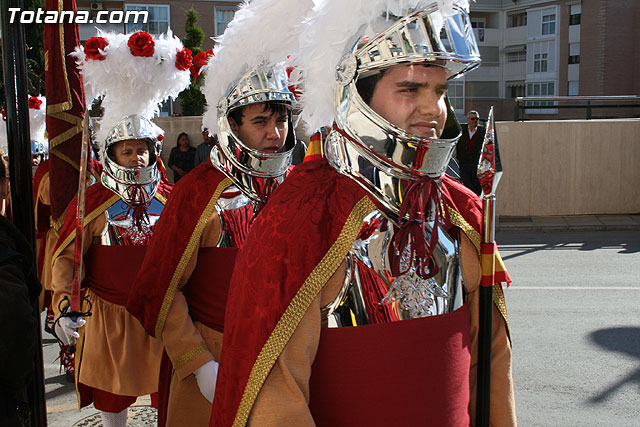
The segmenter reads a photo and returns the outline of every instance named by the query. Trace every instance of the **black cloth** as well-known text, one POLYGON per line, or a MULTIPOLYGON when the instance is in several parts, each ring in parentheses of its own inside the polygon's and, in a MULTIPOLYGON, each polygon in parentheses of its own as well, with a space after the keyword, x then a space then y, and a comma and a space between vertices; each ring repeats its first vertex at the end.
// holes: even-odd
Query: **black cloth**
MULTIPOLYGON (((194 163, 196 154, 196 150, 193 146, 189 146, 187 151, 182 151, 179 146, 177 146, 172 148, 169 159, 168 166, 171 170, 174 165, 183 170, 185 174, 192 170, 194 167, 194 163)), ((181 175, 175 171, 173 171, 174 177, 174 182, 177 182, 183 175, 181 175)))
POLYGON ((468 124, 462 124, 462 133, 456 148, 456 156, 460 169, 460 176, 464 185, 480 196, 481 190, 481 186, 477 176, 477 167, 486 131, 486 127, 478 125, 475 133, 472 139, 469 138, 468 124))
POLYGON ((0 358, 2 365, 0 372, 0 426, 9 425, 26 425, 21 416, 27 409, 26 388, 34 373, 34 360, 36 345, 40 345, 39 338, 38 323, 35 316, 40 314, 34 312, 35 303, 42 289, 37 275, 33 250, 24 237, 6 217, 0 216, 0 358))
POLYGON ((292 163, 293 165, 297 165, 303 162, 306 154, 307 149, 307 145, 302 141, 301 140, 297 140, 295 146, 293 150, 292 163))

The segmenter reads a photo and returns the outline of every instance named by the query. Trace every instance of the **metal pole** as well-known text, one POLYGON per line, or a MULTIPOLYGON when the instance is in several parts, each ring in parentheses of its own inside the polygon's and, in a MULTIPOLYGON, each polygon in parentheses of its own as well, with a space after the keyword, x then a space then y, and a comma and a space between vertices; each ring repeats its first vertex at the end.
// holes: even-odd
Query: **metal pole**
MULTIPOLYGON (((19 23, 9 23, 9 8, 18 8, 24 10, 23 0, 2 0, 0 11, 2 23, 2 47, 7 119, 7 131, 11 193, 12 220, 17 229, 21 231, 35 251, 35 225, 33 201, 32 168, 28 106, 27 77, 24 25, 19 23)), ((37 427, 46 426, 46 406, 44 394, 44 376, 41 337, 39 300, 33 301, 33 312, 37 322, 38 343, 34 360, 35 369, 33 378, 27 388, 30 409, 31 425, 37 427)))

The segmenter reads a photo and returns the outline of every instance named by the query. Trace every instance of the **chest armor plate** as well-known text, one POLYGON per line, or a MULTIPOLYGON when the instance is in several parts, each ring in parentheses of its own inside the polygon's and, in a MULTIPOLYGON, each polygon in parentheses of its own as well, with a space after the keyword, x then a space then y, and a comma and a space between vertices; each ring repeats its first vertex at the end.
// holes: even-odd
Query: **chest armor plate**
POLYGON ((106 210, 107 218, 107 223, 105 229, 100 237, 100 244, 108 246, 133 245, 143 244, 147 243, 152 233, 153 228, 159 217, 165 205, 154 197, 146 211, 146 215, 143 221, 142 231, 133 226, 133 218, 132 216, 133 208, 129 209, 129 205, 121 199, 117 201, 106 210))
POLYGON ((238 247, 237 240, 241 237, 237 234, 242 234, 242 240, 248 228, 248 222, 253 216, 253 204, 250 198, 243 193, 235 186, 230 186, 222 193, 215 206, 220 218, 221 226, 221 230, 220 237, 216 247, 238 247), (231 219, 235 219, 235 224, 231 224, 231 219), (246 222, 241 224, 238 222, 246 222))
MULTIPOLYGON (((347 269, 343 286, 335 299, 323 309, 323 323, 330 327, 355 326, 439 315, 452 312, 463 305, 464 299, 458 243, 440 228, 438 232, 438 239, 433 258, 439 269, 435 276, 426 280, 419 277, 413 269, 397 277, 391 276, 388 255, 388 248, 394 233, 392 223, 379 211, 375 211, 364 220, 370 223, 381 222, 368 235, 356 240, 346 258, 347 269), (378 315, 379 311, 384 311, 383 315, 378 315)), ((407 248, 401 259, 401 271, 407 271, 409 252, 407 248)), ((430 239, 434 223, 430 221, 426 228, 426 240, 430 239)))

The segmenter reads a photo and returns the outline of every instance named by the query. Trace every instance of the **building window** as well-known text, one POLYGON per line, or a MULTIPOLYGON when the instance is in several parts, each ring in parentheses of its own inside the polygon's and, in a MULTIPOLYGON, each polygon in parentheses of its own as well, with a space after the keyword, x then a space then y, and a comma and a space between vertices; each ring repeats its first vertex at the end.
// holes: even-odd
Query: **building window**
POLYGON ((568 63, 571 64, 579 64, 580 62, 580 43, 578 42, 576 43, 570 43, 569 46, 569 59, 568 63))
POLYGON ((499 66, 500 64, 499 51, 499 47, 495 46, 479 46, 479 50, 480 56, 482 60, 481 65, 484 66, 499 66))
POLYGON ((570 6, 570 10, 569 25, 580 25, 581 21, 581 6, 582 5, 578 4, 576 5, 572 5, 570 6))
POLYGON ((522 51, 512 52, 508 52, 506 57, 506 61, 509 63, 520 62, 526 62, 526 51, 522 51))
POLYGON ((520 27, 527 25, 527 11, 518 11, 507 14, 507 28, 520 27))
POLYGON ((467 99, 478 99, 482 98, 489 99, 495 99, 499 98, 499 82, 495 81, 466 81, 465 86, 465 95, 467 99))
POLYGON ((539 54, 534 54, 534 72, 547 72, 548 70, 548 54, 546 53, 541 53, 539 54))
POLYGON ((570 15, 569 21, 569 25, 580 25, 581 23, 581 14, 577 13, 579 14, 576 14, 570 15))
POLYGON ((147 23, 142 23, 140 19, 138 23, 126 23, 126 32, 129 33, 139 31, 145 31, 152 35, 159 35, 167 32, 170 27, 169 15, 169 5, 155 5, 133 4, 126 4, 125 9, 128 11, 148 11, 147 23))
POLYGON ((520 97, 524 97, 526 94, 526 86, 524 82, 520 83, 509 83, 509 81, 506 85, 505 92, 506 96, 512 98, 520 97))
POLYGON ((450 81, 448 86, 447 95, 451 105, 454 110, 464 111, 464 81, 450 81))
POLYGON ((233 19, 236 9, 228 7, 215 7, 215 29, 216 35, 222 35, 226 28, 229 22, 233 19))
POLYGON ((555 14, 550 14, 548 15, 543 15, 542 18, 542 35, 548 35, 555 34, 555 30, 556 16, 555 14))
MULTIPOLYGON (((527 96, 537 97, 544 96, 551 96, 555 95, 554 86, 555 86, 554 82, 542 82, 538 83, 527 83, 527 96)), ((528 105, 535 106, 553 106, 555 102, 551 101, 532 101, 526 104, 528 105)))
POLYGON ((472 28, 477 29, 482 29, 486 28, 486 19, 484 18, 473 18, 472 16, 471 20, 471 24, 472 28))

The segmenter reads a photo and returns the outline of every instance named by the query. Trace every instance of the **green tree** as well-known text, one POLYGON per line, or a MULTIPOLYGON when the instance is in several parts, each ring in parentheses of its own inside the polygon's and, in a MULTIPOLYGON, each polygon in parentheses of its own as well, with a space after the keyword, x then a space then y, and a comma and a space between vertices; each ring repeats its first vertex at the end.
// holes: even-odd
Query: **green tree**
MULTIPOLYGON (((206 104, 206 100, 204 94, 199 90, 204 82, 204 75, 198 78, 196 83, 192 75, 190 86, 180 93, 179 97, 181 105, 182 115, 187 116, 201 116, 204 112, 204 108, 206 104)), ((202 51, 201 44, 204 38, 204 31, 197 24, 199 18, 198 14, 193 7, 186 12, 186 20, 185 29, 186 35, 182 40, 184 46, 192 51, 193 58, 202 51)))

